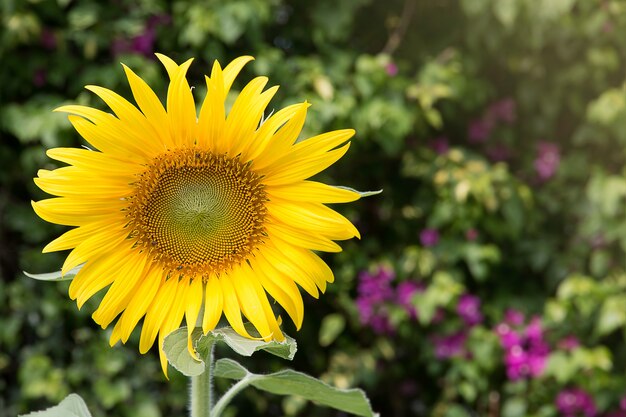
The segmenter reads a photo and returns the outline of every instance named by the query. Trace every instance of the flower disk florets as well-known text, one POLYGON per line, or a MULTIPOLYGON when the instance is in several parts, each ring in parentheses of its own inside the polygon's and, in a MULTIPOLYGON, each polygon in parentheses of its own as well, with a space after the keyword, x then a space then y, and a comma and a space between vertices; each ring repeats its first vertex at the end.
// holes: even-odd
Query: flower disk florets
POLYGON ((127 213, 131 238, 136 239, 138 245, 151 253, 166 269, 179 271, 184 274, 208 276, 212 273, 221 273, 242 262, 262 241, 264 235, 265 205, 266 195, 259 175, 250 170, 249 164, 243 164, 237 159, 191 148, 167 152, 154 158, 153 163, 146 168, 135 185, 136 193, 130 198, 127 213))

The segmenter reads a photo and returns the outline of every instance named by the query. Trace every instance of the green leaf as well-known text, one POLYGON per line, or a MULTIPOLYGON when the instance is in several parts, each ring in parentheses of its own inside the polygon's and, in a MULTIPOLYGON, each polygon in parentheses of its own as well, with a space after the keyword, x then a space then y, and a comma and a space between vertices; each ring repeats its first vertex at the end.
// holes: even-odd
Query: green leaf
POLYGON ((73 393, 69 395, 57 405, 42 411, 38 411, 23 415, 20 417, 92 417, 83 399, 78 395, 73 393))
POLYGON ((345 319, 342 315, 338 314, 332 314, 325 316, 321 323, 319 335, 319 344, 323 347, 328 346, 334 342, 339 335, 344 330, 345 326, 345 319))
POLYGON ((38 274, 33 274, 23 271, 24 274, 29 277, 37 280, 46 281, 64 281, 71 280, 75 277, 82 267, 83 265, 74 268, 69 271, 64 275, 62 275, 61 271, 57 271, 53 272, 38 274))
MULTIPOLYGON (((205 336, 200 328, 196 328, 192 333, 192 342, 195 349, 201 356, 205 355, 212 344, 218 342, 224 342, 236 352, 244 356, 251 356, 254 352, 262 350, 288 360, 293 359, 297 350, 297 345, 294 339, 286 335, 286 340, 282 342, 247 339, 235 332, 232 328, 227 326, 209 331, 205 336)), ((194 359, 189 352, 187 346, 187 327, 182 327, 165 336, 163 348, 169 363, 180 372, 187 376, 196 376, 202 374, 205 369, 205 363, 201 360, 194 359)), ((251 325, 247 323, 246 328, 252 336, 257 338, 258 334, 251 325)))
MULTIPOLYGON (((177 370, 188 377, 200 375, 205 372, 205 365, 204 361, 194 359, 188 351, 187 342, 187 327, 181 327, 169 334, 164 338, 163 349, 166 355, 168 362, 177 370)), ((195 328, 192 334, 192 340, 197 351, 197 341, 203 336, 201 328, 195 328)))
POLYGON ((372 410, 369 401, 361 389, 338 389, 308 375, 291 370, 285 370, 270 374, 262 375, 251 373, 238 363, 230 359, 221 359, 216 362, 215 371, 216 376, 239 380, 246 378, 249 379, 249 384, 261 390, 280 395, 293 395, 300 396, 308 400, 359 416, 370 417, 378 416, 372 410))
POLYGON ((361 198, 377 195, 383 192, 383 190, 382 189, 374 191, 359 191, 349 187, 345 186, 334 186, 337 188, 348 190, 359 194, 361 198))

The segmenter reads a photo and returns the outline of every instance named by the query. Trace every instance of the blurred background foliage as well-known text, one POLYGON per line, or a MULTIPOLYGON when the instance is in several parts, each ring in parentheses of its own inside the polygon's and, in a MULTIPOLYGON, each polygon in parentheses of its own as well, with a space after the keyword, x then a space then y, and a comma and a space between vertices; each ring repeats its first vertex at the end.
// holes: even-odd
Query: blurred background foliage
MULTIPOLYGON (((83 144, 64 116, 50 111, 69 101, 104 108, 83 86, 96 83, 131 96, 119 61, 135 69, 163 98, 166 76, 152 53, 161 51, 180 61, 195 56, 189 79, 202 95, 203 76, 216 58, 224 63, 244 53, 256 56, 238 83, 262 73, 282 87, 270 107, 276 109, 305 99, 313 103, 302 138, 331 129, 352 127, 358 130, 349 155, 325 174, 324 180, 365 190, 383 188, 385 193, 340 209, 358 225, 364 239, 345 243, 343 253, 325 257, 336 272, 336 282, 319 301, 307 298, 305 323, 299 333, 287 322, 286 331, 297 338, 300 349, 292 366, 341 387, 363 386, 382 416, 626 416, 626 273, 623 254, 626 249, 626 79, 626 3, 620 0, 388 0, 324 0, 289 2, 282 0, 110 0, 3 0, 0 5, 0 416, 10 416, 51 405, 71 392, 81 393, 95 415, 146 417, 184 415, 187 393, 184 379, 173 372, 169 383, 161 375, 155 351, 140 359, 135 336, 126 346, 108 347, 109 330, 103 332, 89 317, 98 300, 91 301, 79 312, 67 296, 67 283, 40 283, 25 278, 20 271, 43 272, 59 269, 64 254, 41 254, 41 248, 65 229, 39 220, 28 202, 45 197, 31 182, 38 169, 56 167, 45 155, 46 148, 83 144)), ((337 416, 342 414, 291 398, 273 397, 250 390, 237 398, 238 416, 337 416)), ((245 364, 253 371, 271 371, 286 364, 260 352, 245 364)), ((229 383, 218 381, 220 391, 229 383)))

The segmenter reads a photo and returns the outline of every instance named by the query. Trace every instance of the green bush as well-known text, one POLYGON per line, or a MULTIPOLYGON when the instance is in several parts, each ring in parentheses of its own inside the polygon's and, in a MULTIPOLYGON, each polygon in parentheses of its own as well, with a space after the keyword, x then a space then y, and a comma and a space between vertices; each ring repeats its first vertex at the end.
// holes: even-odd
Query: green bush
MULTIPOLYGON (((224 62, 245 53, 257 57, 241 79, 263 73, 281 87, 270 109, 307 99, 312 103, 303 137, 331 129, 353 127, 358 131, 349 155, 326 174, 325 180, 366 190, 384 188, 383 194, 340 209, 358 225, 363 240, 346 242, 342 253, 326 257, 337 277, 321 300, 305 299, 305 322, 299 333, 288 323, 285 330, 298 340, 299 352, 292 366, 340 386, 363 386, 382 416, 488 416, 626 415, 620 404, 625 385, 626 273, 623 260, 626 247, 626 94, 623 69, 626 64, 626 6, 620 0, 553 0, 540 4, 530 0, 463 0, 459 2, 375 1, 364 0, 297 2, 280 1, 122 0, 106 3, 93 0, 9 0, 0 4, 0 313, 0 415, 14 415, 54 404, 71 392, 80 392, 95 415, 154 417, 184 414, 187 394, 184 379, 172 372, 171 381, 163 381, 155 351, 140 359, 136 334, 125 347, 108 348, 108 334, 89 319, 97 300, 91 301, 79 312, 67 296, 67 284, 39 283, 25 278, 20 271, 41 272, 59 269, 64 254, 40 254, 42 247, 65 229, 38 220, 28 202, 45 197, 31 182, 38 169, 56 167, 45 155, 45 149, 83 144, 64 116, 51 110, 69 101, 104 108, 83 86, 96 83, 130 96, 119 61, 129 65, 164 97, 166 79, 152 52, 165 52, 179 62, 195 56, 189 83, 200 86, 214 59, 224 62)), ((282 401, 251 390, 236 400, 240 415, 331 416, 339 413, 289 398, 282 401)), ((259 353, 246 365, 256 372, 280 368, 280 361, 259 353)))

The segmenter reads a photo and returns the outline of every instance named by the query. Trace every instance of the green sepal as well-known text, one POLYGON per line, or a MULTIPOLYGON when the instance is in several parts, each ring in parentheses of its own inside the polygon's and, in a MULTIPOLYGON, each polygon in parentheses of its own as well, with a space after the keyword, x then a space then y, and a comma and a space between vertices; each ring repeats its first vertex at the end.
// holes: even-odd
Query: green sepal
POLYGON ((379 415, 373 412, 368 399, 363 391, 359 389, 341 389, 333 387, 317 379, 303 373, 288 369, 266 375, 254 374, 232 359, 221 359, 215 362, 214 376, 238 380, 246 380, 247 384, 261 390, 280 395, 292 395, 299 396, 316 403, 359 416, 368 417, 376 417, 379 415))
POLYGON ((78 265, 80 266, 74 268, 69 271, 64 275, 62 275, 61 271, 49 272, 50 273, 33 274, 23 271, 23 272, 27 277, 43 281, 63 281, 72 280, 79 272, 83 265, 78 265))
POLYGON ((92 417, 83 399, 78 395, 73 393, 69 395, 57 405, 42 411, 32 412, 28 414, 19 416, 20 417, 92 417))
MULTIPOLYGON (((226 344, 237 353, 244 356, 251 356, 254 352, 262 350, 288 360, 293 359, 297 350, 297 344, 295 340, 287 335, 284 342, 256 340, 246 338, 238 334, 231 327, 227 326, 209 331, 206 335, 202 333, 202 329, 198 327, 192 333, 192 343, 199 357, 206 357, 207 350, 216 342, 222 342, 226 344)), ((169 363, 180 372, 187 376, 196 376, 202 374, 205 369, 204 361, 194 359, 188 351, 187 338, 188 333, 186 327, 182 327, 165 336, 163 348, 169 363)), ((247 324, 245 329, 255 338, 258 334, 251 325, 247 324)))
POLYGON ((383 192, 383 190, 382 189, 373 191, 359 191, 355 189, 345 186, 336 186, 334 187, 350 191, 359 194, 361 198, 377 195, 383 192))

